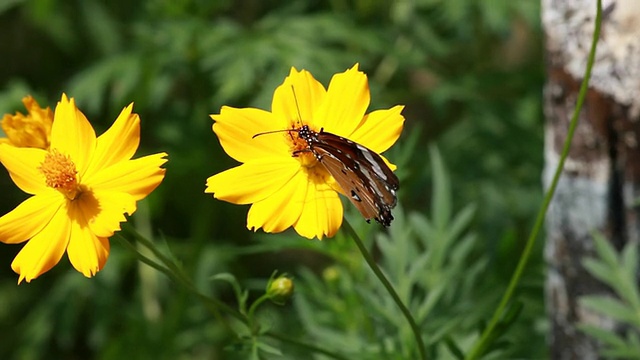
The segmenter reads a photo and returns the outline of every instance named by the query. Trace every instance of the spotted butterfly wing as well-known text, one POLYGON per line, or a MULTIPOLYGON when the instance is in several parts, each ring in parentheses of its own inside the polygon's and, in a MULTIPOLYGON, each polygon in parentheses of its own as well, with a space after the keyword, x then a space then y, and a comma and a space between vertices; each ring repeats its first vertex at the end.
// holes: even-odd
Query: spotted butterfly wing
POLYGON ((393 218, 391 210, 397 204, 396 191, 399 187, 399 180, 378 154, 371 150, 351 140, 324 131, 316 132, 310 129, 306 124, 296 130, 300 138, 306 141, 309 150, 334 178, 350 200, 368 221, 373 218, 384 226, 389 226, 393 218))

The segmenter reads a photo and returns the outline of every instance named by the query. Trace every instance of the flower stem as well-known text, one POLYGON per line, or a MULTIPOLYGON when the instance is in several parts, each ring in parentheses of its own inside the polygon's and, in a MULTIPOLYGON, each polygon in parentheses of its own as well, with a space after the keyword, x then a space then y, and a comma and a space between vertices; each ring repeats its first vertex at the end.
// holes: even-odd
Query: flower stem
POLYGON ((531 253, 534 244, 540 230, 541 230, 545 216, 554 194, 561 175, 563 170, 565 161, 568 156, 573 136, 578 123, 580 111, 585 100, 592 69, 594 63, 597 44, 599 37, 601 25, 602 7, 601 0, 597 0, 597 4, 595 24, 591 47, 583 80, 580 89, 576 105, 571 120, 559 162, 550 185, 538 214, 533 228, 519 261, 506 290, 488 325, 479 339, 465 358, 467 360, 477 359, 483 355, 489 346, 494 331, 514 293, 516 287, 522 275, 531 253))
POLYGON ((285 336, 276 332, 268 331, 264 335, 278 340, 287 343, 295 345, 316 353, 322 354, 328 357, 338 360, 347 360, 352 358, 346 357, 330 351, 325 348, 319 347, 308 343, 302 342, 296 339, 285 336))
MULTIPOLYGON (((249 311, 248 316, 236 310, 223 302, 219 300, 208 296, 199 291, 181 268, 181 267, 174 263, 172 259, 160 252, 152 242, 140 234, 133 228, 126 226, 122 228, 140 244, 150 250, 153 254, 162 264, 141 253, 132 242, 127 239, 120 233, 116 233, 114 237, 117 240, 126 248, 135 253, 138 259, 142 262, 164 274, 174 282, 199 298, 218 320, 231 331, 233 330, 220 314, 221 310, 239 320, 247 326, 252 332, 257 330, 254 324, 254 313, 259 304, 269 297, 265 295, 254 302, 249 311)), ((306 348, 313 352, 320 353, 332 358, 339 360, 346 360, 347 358, 333 352, 297 340, 278 333, 274 331, 268 331, 263 335, 288 343, 301 347, 306 348)))
POLYGON ((425 360, 427 359, 424 343, 419 329, 411 313, 402 301, 392 285, 382 272, 356 232, 346 219, 343 220, 343 225, 347 232, 354 241, 371 269, 389 293, 409 323, 416 341, 420 355, 420 359, 425 360))
MULTIPOLYGON (((254 318, 254 314, 259 305, 269 299, 269 295, 265 294, 252 303, 250 308, 249 306, 249 311, 247 316, 251 322, 254 318)), ((253 328, 253 323, 252 326, 253 328)))
POLYGON ((140 253, 123 235, 117 234, 118 238, 124 243, 126 247, 134 251, 140 260, 165 274, 171 279, 178 284, 201 299, 206 305, 213 312, 216 317, 220 319, 219 310, 223 311, 243 322, 248 323, 246 316, 242 314, 220 300, 210 297, 200 292, 178 265, 177 265, 168 257, 158 250, 154 244, 136 231, 128 226, 122 228, 138 242, 151 251, 153 254, 164 266, 156 263, 156 262, 140 253))

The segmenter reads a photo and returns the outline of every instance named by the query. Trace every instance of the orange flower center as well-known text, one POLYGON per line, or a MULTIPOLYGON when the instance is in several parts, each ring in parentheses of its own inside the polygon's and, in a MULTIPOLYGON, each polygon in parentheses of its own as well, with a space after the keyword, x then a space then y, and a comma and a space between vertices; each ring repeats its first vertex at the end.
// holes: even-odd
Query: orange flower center
POLYGON ((319 163, 312 152, 309 150, 307 142, 303 139, 297 136, 297 133, 293 132, 290 138, 288 134, 287 136, 290 143, 290 147, 292 155, 298 158, 302 166, 308 168, 313 168, 319 163))
POLYGON ((46 185, 59 191, 69 199, 73 200, 77 198, 80 192, 80 188, 77 179, 77 171, 75 165, 69 156, 61 154, 56 148, 47 153, 44 160, 38 169, 43 173, 45 177, 46 185))

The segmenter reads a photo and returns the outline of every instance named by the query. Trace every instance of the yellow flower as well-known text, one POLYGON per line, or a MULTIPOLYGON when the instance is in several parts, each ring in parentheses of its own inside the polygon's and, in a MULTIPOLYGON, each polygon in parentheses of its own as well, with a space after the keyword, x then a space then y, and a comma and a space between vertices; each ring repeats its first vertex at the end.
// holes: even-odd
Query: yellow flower
POLYGON ((50 144, 50 137, 53 119, 53 113, 49 107, 42 109, 34 98, 30 96, 25 96, 22 101, 28 112, 27 116, 17 111, 15 115, 5 114, 0 123, 7 138, 0 138, 0 143, 7 143, 19 147, 30 147, 43 149, 47 149, 50 144))
POLYGON ((102 269, 108 258, 110 247, 108 238, 120 229, 120 222, 126 221, 124 214, 132 214, 136 209, 136 202, 144 198, 160 184, 166 171, 159 167, 167 161, 165 152, 131 160, 139 144, 140 133, 139 116, 132 112, 132 104, 124 108, 112 126, 98 138, 84 114, 77 109, 73 98, 69 99, 63 94, 56 108, 51 135, 50 149, 22 148, 0 143, 0 161, 7 169, 12 179, 21 190, 32 195, 12 211, 0 218, 0 241, 9 244, 20 243, 29 240, 12 262, 12 269, 19 274, 18 284, 24 280, 29 282, 57 264, 66 251, 73 267, 89 278, 102 269))
POLYGON ((226 153, 243 164, 208 178, 205 192, 214 194, 215 198, 237 204, 252 204, 247 217, 247 227, 255 231, 260 228, 267 232, 281 232, 292 226, 301 236, 309 238, 334 235, 342 224, 343 208, 337 193, 342 191, 327 171, 307 149, 307 144, 294 132, 266 134, 253 138, 256 134, 278 130, 297 129, 304 125, 317 132, 321 130, 350 139, 378 153, 385 151, 398 139, 403 126, 402 105, 386 110, 378 110, 365 115, 370 99, 367 76, 358 70, 357 64, 346 72, 334 75, 327 90, 307 71, 292 68, 289 75, 274 93, 271 112, 252 108, 242 108, 222 107, 220 114, 210 115, 215 121, 213 129, 226 153))

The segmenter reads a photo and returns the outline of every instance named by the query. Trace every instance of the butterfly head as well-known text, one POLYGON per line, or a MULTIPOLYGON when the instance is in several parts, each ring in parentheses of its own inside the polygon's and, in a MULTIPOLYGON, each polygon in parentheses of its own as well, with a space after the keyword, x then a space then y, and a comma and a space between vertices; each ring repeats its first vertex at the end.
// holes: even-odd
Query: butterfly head
POLYGON ((319 164, 319 159, 317 154, 312 150, 313 144, 317 142, 319 133, 313 130, 307 125, 301 125, 296 127, 293 123, 291 129, 276 130, 258 133, 251 137, 254 138, 264 135, 279 133, 283 134, 283 138, 289 146, 291 155, 294 157, 298 158, 304 168, 312 168, 319 164))

